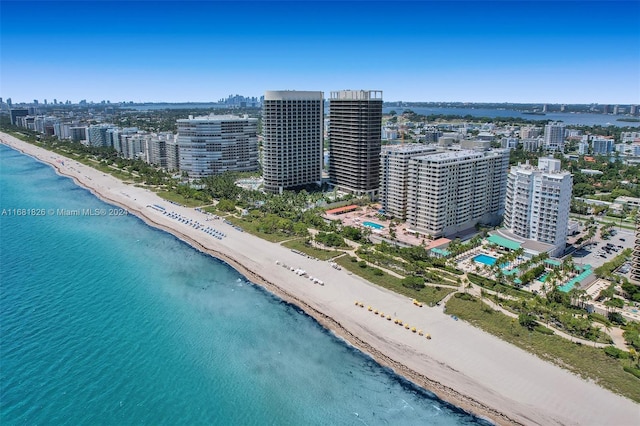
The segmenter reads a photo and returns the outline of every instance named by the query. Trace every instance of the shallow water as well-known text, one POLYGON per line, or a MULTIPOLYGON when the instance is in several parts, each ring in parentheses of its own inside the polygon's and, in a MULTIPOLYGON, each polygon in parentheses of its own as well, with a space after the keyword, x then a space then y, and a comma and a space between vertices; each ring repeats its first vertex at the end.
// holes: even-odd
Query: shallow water
POLYGON ((67 178, 56 175, 52 168, 0 144, 0 342, 0 420, 3 425, 24 424, 284 424, 407 424, 452 425, 485 423, 409 383, 334 336, 306 314, 251 283, 226 264, 200 253, 167 233, 151 228, 133 216, 63 216, 60 210, 93 209, 110 207, 67 178))

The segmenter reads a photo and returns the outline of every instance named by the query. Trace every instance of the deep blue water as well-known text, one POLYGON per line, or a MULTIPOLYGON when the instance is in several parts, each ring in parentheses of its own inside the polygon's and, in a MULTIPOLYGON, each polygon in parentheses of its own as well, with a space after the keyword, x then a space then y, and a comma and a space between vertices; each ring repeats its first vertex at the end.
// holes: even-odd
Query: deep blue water
MULTIPOLYGON (((469 115, 476 117, 489 117, 493 118, 502 117, 513 117, 536 121, 543 120, 548 120, 561 121, 568 125, 586 125, 590 126, 594 125, 607 126, 611 125, 621 127, 640 127, 640 122, 627 122, 615 121, 619 118, 624 118, 624 115, 613 115, 597 113, 590 113, 550 112, 543 115, 536 115, 524 114, 520 111, 504 109, 474 108, 453 108, 431 107, 384 107, 382 112, 387 113, 394 111, 400 113, 405 110, 411 110, 419 114, 426 115, 458 115, 462 116, 469 115)), ((139 105, 131 106, 130 108, 143 111, 149 110, 168 109, 191 109, 196 110, 201 109, 224 108, 230 108, 230 106, 207 103, 192 103, 182 104, 163 103, 159 104, 139 105)), ((327 105, 325 108, 325 115, 329 113, 327 105)))
POLYGON ((624 118, 623 115, 614 115, 590 113, 550 112, 543 115, 536 115, 524 114, 519 111, 503 109, 473 108, 447 108, 425 107, 384 107, 382 112, 387 113, 395 111, 399 114, 405 110, 410 110, 422 115, 453 115, 496 118, 499 117, 512 117, 525 119, 535 121, 547 120, 560 121, 568 125, 590 126, 597 125, 606 127, 611 125, 619 127, 640 127, 640 123, 636 122, 627 122, 615 121, 619 118, 624 118))
POLYGON ((68 424, 233 425, 271 424, 278 425, 380 425, 453 425, 485 423, 409 383, 320 327, 313 319, 250 282, 226 264, 198 252, 167 233, 151 228, 133 216, 59 216, 56 209, 90 209, 110 207, 65 177, 57 176, 52 168, 0 144, 0 425, 68 424), (16 215, 14 209, 45 209, 45 216, 16 215))

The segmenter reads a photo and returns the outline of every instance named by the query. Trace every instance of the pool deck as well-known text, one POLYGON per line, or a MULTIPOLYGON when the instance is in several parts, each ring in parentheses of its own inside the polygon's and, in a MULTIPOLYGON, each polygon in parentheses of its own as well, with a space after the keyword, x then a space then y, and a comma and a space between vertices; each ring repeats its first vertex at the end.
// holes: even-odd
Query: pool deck
MULTIPOLYGON (((363 227, 362 222, 369 221, 384 226, 384 229, 376 230, 376 234, 389 239, 389 229, 391 222, 390 220, 380 220, 377 215, 381 207, 379 204, 371 206, 360 206, 357 210, 347 213, 339 215, 335 215, 325 214, 324 217, 329 220, 336 221, 340 221, 344 226, 363 227)), ((416 236, 406 230, 407 224, 400 224, 395 227, 396 240, 405 244, 413 246, 425 246, 429 244, 430 240, 423 236, 416 236)))
POLYGON ((472 257, 473 262, 474 261, 488 266, 493 266, 497 262, 497 258, 483 253, 482 253, 472 257), (487 259, 491 259, 492 260, 487 260, 487 259))

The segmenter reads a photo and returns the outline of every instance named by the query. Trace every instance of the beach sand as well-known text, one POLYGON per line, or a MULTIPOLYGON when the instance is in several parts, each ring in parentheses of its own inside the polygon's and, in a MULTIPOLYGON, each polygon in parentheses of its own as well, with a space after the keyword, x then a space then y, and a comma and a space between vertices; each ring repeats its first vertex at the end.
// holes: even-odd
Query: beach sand
MULTIPOLYGON (((442 307, 417 307, 407 298, 376 286, 346 271, 333 269, 328 262, 310 259, 281 246, 237 230, 219 220, 208 220, 205 214, 167 202, 149 190, 131 185, 75 161, 19 140, 0 132, 0 142, 53 166, 59 174, 68 176, 106 202, 125 208, 152 226, 165 230, 196 248, 228 263, 253 282, 262 286, 285 300, 298 306, 324 326, 354 346, 371 355, 375 360, 454 405, 499 424, 640 425, 640 405, 613 393, 528 353, 462 321, 456 321, 443 313, 442 307), (220 240, 169 217, 150 206, 157 205, 225 233, 226 237, 220 240), (428 340, 367 310, 367 305, 432 335, 432 340, 428 340), (295 268, 301 268, 324 282, 324 287, 283 267, 282 263, 295 268), (364 304, 364 309, 354 305, 356 299, 364 304)), ((65 208, 63 199, 59 208, 65 208)))

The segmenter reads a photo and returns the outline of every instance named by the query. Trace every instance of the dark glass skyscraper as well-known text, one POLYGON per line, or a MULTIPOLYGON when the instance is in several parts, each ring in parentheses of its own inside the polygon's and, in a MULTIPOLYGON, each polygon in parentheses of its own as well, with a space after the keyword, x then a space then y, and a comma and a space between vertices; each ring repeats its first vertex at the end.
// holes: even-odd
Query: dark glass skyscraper
POLYGON ((264 95, 262 124, 263 136, 263 167, 264 189, 269 192, 279 193, 286 189, 294 189, 311 184, 320 184, 322 177, 323 125, 323 93, 319 91, 267 91, 264 95))
POLYGON ((382 91, 347 90, 331 92, 329 110, 329 147, 330 151, 329 168, 330 183, 341 190, 358 195, 368 195, 373 199, 377 197, 380 179, 381 126, 382 114, 382 91))

